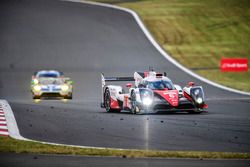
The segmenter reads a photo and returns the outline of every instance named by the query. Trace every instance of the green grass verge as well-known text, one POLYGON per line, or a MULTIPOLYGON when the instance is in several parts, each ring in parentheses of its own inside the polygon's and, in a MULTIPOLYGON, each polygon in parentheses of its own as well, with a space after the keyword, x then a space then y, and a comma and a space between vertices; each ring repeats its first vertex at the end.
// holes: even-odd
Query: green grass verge
POLYGON ((177 158, 193 158, 224 159, 250 159, 250 153, 241 153, 219 152, 209 152, 187 151, 164 151, 142 150, 130 150, 108 149, 82 148, 63 146, 59 146, 47 144, 42 144, 38 142, 25 141, 17 140, 7 137, 0 137, 0 152, 24 153, 47 154, 62 154, 73 155, 96 156, 112 156, 132 158, 146 157, 177 158))
POLYGON ((220 59, 223 57, 242 57, 250 59, 250 0, 139 0, 131 1, 111 0, 93 0, 95 1, 114 4, 131 9, 137 12, 142 19, 144 23, 154 37, 163 48, 174 58, 180 63, 190 69, 202 69, 200 70, 195 70, 195 72, 207 78, 216 82, 227 86, 245 91, 250 91, 250 71, 241 73, 237 72, 222 72, 219 70, 220 64, 220 59), (205 68, 209 70, 201 70, 205 68))

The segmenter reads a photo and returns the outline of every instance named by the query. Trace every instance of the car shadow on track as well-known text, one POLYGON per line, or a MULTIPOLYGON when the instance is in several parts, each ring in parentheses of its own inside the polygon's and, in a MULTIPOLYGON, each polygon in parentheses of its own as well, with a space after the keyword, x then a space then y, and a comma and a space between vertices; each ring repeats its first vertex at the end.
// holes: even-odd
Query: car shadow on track
POLYGON ((180 112, 155 112, 157 113, 152 112, 148 113, 144 113, 132 114, 132 113, 127 111, 115 112, 107 112, 103 111, 105 112, 100 112, 98 113, 105 114, 110 114, 125 115, 207 115, 208 113, 209 112, 205 111, 201 113, 196 113, 180 112))

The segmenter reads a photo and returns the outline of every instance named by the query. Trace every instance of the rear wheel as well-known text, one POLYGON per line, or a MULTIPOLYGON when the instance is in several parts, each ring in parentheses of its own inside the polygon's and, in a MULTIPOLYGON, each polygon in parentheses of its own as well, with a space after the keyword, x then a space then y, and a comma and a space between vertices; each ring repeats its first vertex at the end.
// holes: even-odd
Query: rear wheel
POLYGON ((104 106, 107 112, 120 112, 120 110, 118 109, 112 109, 111 106, 111 99, 110 92, 108 88, 106 88, 104 95, 104 106))

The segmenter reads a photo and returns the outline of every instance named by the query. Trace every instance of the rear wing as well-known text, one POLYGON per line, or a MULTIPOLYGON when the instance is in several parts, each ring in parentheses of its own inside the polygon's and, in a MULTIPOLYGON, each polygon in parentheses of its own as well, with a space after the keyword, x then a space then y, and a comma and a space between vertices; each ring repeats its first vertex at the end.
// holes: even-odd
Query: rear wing
POLYGON ((119 81, 117 82, 121 81, 119 82, 126 81, 135 81, 134 77, 105 77, 103 73, 101 74, 102 84, 102 88, 104 88, 106 84, 106 82, 114 82, 119 81))
POLYGON ((103 73, 101 74, 102 88, 102 98, 101 107, 103 107, 104 97, 104 91, 106 84, 106 82, 117 82, 121 81, 119 82, 126 81, 135 81, 134 77, 105 77, 103 73))
POLYGON ((158 77, 167 76, 166 72, 162 73, 164 74, 158 73, 157 73, 154 71, 147 71, 143 72, 135 72, 133 77, 105 77, 103 73, 101 74, 102 84, 102 90, 105 87, 106 83, 106 82, 127 81, 135 81, 135 86, 137 87, 139 84, 145 77, 152 76, 158 77))

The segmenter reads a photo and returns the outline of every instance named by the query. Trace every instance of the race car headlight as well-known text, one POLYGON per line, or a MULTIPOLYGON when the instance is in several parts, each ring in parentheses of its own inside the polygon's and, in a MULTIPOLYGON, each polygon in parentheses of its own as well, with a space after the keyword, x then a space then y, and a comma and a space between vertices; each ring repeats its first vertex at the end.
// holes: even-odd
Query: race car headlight
POLYGON ((144 105, 148 106, 152 104, 153 100, 151 98, 147 97, 145 99, 144 97, 142 101, 143 105, 144 105))
POLYGON ((192 88, 190 92, 191 92, 191 95, 193 99, 195 102, 196 103, 199 105, 203 103, 204 101, 204 96, 203 89, 200 87, 195 87, 197 88, 192 88))
POLYGON ((141 95, 144 97, 146 97, 150 96, 150 93, 147 91, 143 91, 145 92, 141 95))
POLYGON ((41 86, 39 85, 35 85, 33 89, 35 90, 33 91, 39 92, 41 90, 41 86))
POLYGON ((69 86, 65 84, 61 86, 61 90, 64 91, 68 91, 69 90, 69 86))
POLYGON ((195 89, 194 92, 194 93, 196 96, 200 94, 200 90, 199 89, 195 89))
POLYGON ((151 90, 145 89, 140 89, 140 95, 142 104, 148 106, 152 104, 153 100, 153 92, 151 90))
POLYGON ((204 101, 203 100, 201 97, 198 97, 196 100, 197 103, 200 104, 204 101))
POLYGON ((38 79, 34 79, 33 82, 33 84, 38 84, 39 82, 39 80, 38 79))

